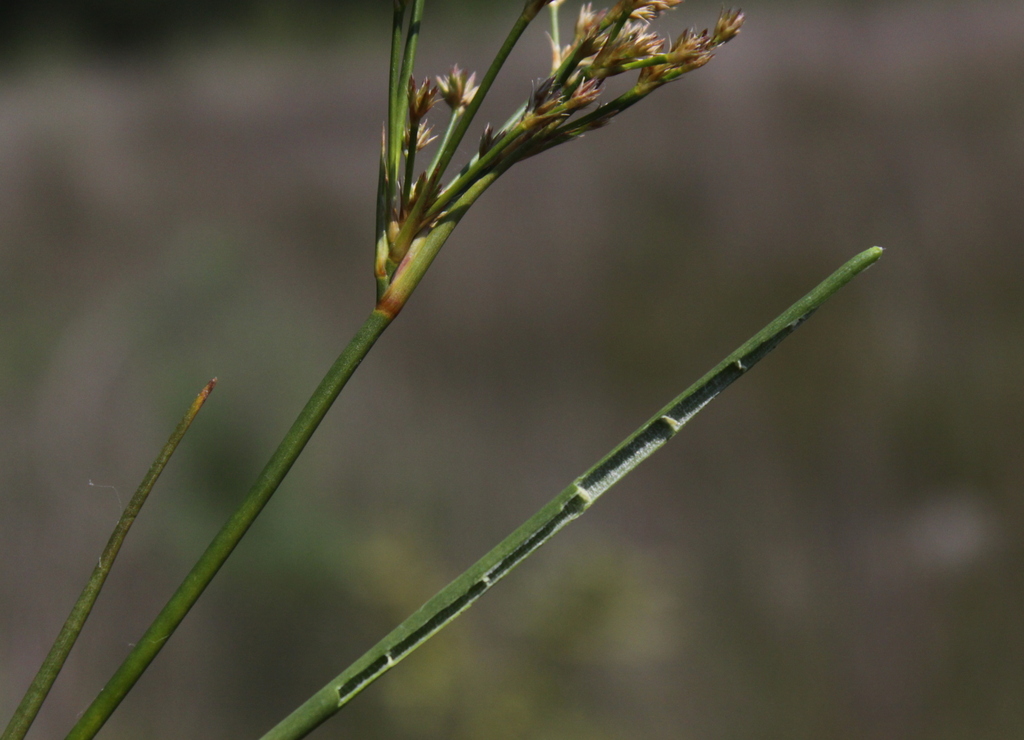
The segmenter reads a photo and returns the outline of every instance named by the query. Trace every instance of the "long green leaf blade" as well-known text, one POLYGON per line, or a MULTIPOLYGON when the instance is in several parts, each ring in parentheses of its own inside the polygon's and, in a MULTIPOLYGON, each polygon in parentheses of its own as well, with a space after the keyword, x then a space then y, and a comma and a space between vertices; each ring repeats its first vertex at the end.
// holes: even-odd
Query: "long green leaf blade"
POLYGON ((470 568, 420 608, 369 651, 263 736, 262 740, 295 740, 302 738, 342 708, 345 704, 468 608, 492 586, 572 520, 584 513, 596 499, 673 437, 700 410, 769 353, 836 292, 881 257, 882 248, 874 247, 857 255, 659 411, 654 416, 470 568))

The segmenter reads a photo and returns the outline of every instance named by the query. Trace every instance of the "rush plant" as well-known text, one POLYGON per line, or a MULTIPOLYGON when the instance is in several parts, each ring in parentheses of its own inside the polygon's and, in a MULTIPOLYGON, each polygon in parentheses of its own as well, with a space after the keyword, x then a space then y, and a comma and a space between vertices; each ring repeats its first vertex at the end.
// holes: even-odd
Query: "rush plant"
MULTIPOLYGON (((685 32, 670 40, 656 34, 651 23, 683 0, 620 0, 604 11, 584 3, 564 44, 558 10, 565 0, 528 0, 490 66, 479 80, 457 67, 436 80, 414 78, 414 66, 425 0, 393 0, 387 120, 383 131, 378 184, 374 269, 377 304, 320 383, 243 500, 101 692, 68 734, 69 740, 85 740, 95 736, 184 619, 279 486, 356 368, 404 307, 437 254, 467 211, 495 180, 515 164, 599 129, 658 89, 708 63, 720 47, 737 36, 745 19, 740 11, 724 10, 711 30, 685 32), (550 16, 551 64, 549 76, 533 83, 521 105, 501 125, 481 127, 475 153, 455 171, 451 165, 498 74, 526 29, 546 7, 550 16), (625 75, 633 80, 624 93, 606 96, 606 80, 625 75), (447 111, 438 137, 428 121, 438 107, 447 111)), ((451 621, 564 526, 584 513, 602 494, 675 435, 705 405, 772 350, 842 286, 879 258, 881 250, 875 247, 856 256, 658 412, 593 467, 578 477, 536 514, 264 736, 268 739, 302 738, 451 621)), ((13 740, 24 737, 85 620, 126 530, 201 402, 197 400, 131 502, 93 578, 1 739, 13 740)))

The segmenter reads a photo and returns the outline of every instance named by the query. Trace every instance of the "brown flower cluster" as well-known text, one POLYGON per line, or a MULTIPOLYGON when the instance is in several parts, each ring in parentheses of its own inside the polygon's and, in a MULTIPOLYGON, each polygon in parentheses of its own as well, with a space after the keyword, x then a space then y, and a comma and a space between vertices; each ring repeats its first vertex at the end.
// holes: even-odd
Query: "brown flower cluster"
POLYGON ((589 3, 584 5, 579 14, 572 44, 555 50, 556 74, 561 73, 571 83, 573 78, 605 78, 633 70, 641 70, 639 81, 649 88, 667 82, 710 61, 715 50, 738 34, 744 19, 742 12, 734 10, 723 10, 713 31, 705 30, 699 33, 692 29, 685 31, 673 41, 650 30, 650 23, 662 13, 681 3, 681 0, 655 0, 649 3, 638 0, 621 0, 613 9, 595 12, 589 3))
MULTIPOLYGON (((618 0, 608 9, 595 9, 589 1, 580 7, 569 44, 559 45, 558 10, 565 0, 527 0, 518 24, 510 36, 511 44, 545 6, 552 12, 552 69, 549 77, 536 84, 530 97, 502 126, 485 126, 474 155, 447 184, 441 185, 445 171, 506 55, 505 48, 478 86, 475 76, 455 67, 446 75, 417 83, 409 76, 405 90, 404 131, 400 156, 385 138, 385 163, 405 160, 400 186, 395 165, 381 170, 385 193, 395 193, 398 198, 382 200, 377 265, 378 284, 384 291, 410 252, 411 244, 457 210, 460 214, 495 178, 516 163, 602 126, 658 88, 708 63, 718 48, 739 34, 744 18, 742 11, 723 10, 713 29, 687 30, 674 39, 662 37, 651 26, 659 16, 681 4, 682 0, 618 0), (442 100, 449 110, 449 122, 432 162, 418 177, 414 173, 415 155, 435 139, 425 117, 442 100), (636 81, 627 91, 604 103, 599 103, 607 79, 635 71, 636 81)), ((395 0, 396 12, 400 17, 411 0, 395 0)))

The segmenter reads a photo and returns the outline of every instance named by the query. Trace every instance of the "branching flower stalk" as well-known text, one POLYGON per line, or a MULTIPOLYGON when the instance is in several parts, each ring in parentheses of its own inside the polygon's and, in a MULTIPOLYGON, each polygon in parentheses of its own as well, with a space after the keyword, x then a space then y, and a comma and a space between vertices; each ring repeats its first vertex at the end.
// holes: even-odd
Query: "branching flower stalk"
MULTIPOLYGON (((378 308, 392 317, 399 312, 425 271, 422 262, 428 265, 452 230, 443 225, 457 223, 475 199, 502 173, 517 162, 607 124, 614 117, 665 84, 709 62, 716 49, 738 35, 744 18, 740 11, 723 11, 713 31, 686 31, 674 40, 661 38, 651 30, 651 22, 682 0, 620 0, 609 10, 595 11, 588 2, 580 10, 571 44, 561 47, 558 26, 559 2, 533 0, 527 3, 477 89, 472 86, 475 79, 455 67, 449 75, 437 79, 436 89, 426 79, 417 86, 411 79, 403 82, 418 32, 423 2, 412 5, 401 78, 395 84, 404 85, 393 108, 405 117, 390 117, 379 202, 384 212, 379 219, 377 262, 378 308), (553 70, 551 76, 535 85, 532 95, 501 128, 484 127, 477 153, 445 186, 441 183, 455 153, 507 57, 527 26, 546 5, 552 17, 553 70), (450 108, 449 124, 430 165, 416 176, 416 154, 426 144, 420 128, 426 115, 442 99, 450 108), (635 71, 638 77, 630 90, 586 115, 578 114, 599 101, 606 79, 635 71), (402 182, 397 182, 401 159, 405 164, 402 182)), ((396 30, 404 19, 396 15, 396 30)))
MULTIPOLYGON (((674 39, 662 38, 652 30, 652 22, 683 0, 618 0, 609 8, 596 11, 589 2, 579 10, 570 43, 562 45, 558 15, 564 0, 527 0, 481 81, 457 67, 435 81, 414 79, 414 67, 426 0, 393 0, 387 119, 382 136, 376 209, 374 271, 378 295, 375 307, 318 386, 235 513, 228 520, 168 602, 67 737, 71 740, 92 739, 181 623, 277 489, 356 368, 408 300, 448 237, 475 201, 512 165, 604 126, 657 89, 710 62, 716 51, 740 32, 744 14, 725 9, 712 30, 684 32, 674 39), (546 6, 550 13, 552 52, 550 77, 533 83, 532 91, 502 126, 483 126, 475 154, 452 175, 448 171, 483 102, 520 37, 546 6), (442 100, 449 110, 447 124, 425 169, 418 154, 433 141, 428 116, 442 100), (627 91, 607 102, 601 100, 607 79, 628 74, 637 76, 627 91)), ((685 423, 675 405, 628 440, 622 448, 575 484, 574 492, 556 500, 465 575, 467 590, 447 603, 454 592, 444 591, 365 659, 343 675, 315 702, 314 713, 279 737, 298 737, 338 708, 372 680, 446 623, 522 558, 568 520, 579 515, 600 492, 593 476, 626 453, 630 466, 614 468, 624 474, 685 423), (543 538, 528 529, 539 522, 543 538)), ((796 308, 791 318, 771 326, 688 393, 699 395, 711 387, 721 391, 723 378, 734 379, 790 331, 809 311, 878 255, 864 253, 856 264, 796 308)))

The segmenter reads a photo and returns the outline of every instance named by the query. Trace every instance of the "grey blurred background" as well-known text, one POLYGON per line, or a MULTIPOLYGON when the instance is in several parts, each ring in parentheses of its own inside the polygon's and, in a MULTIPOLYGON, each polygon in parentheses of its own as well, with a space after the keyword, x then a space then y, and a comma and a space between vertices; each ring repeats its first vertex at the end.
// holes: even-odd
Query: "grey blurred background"
MULTIPOLYGON (((455 623, 313 735, 318 738, 497 740, 1010 738, 1024 736, 1024 458, 1023 454, 1024 275, 1024 6, 1019 2, 749 2, 747 27, 713 62, 582 140, 514 168, 472 209, 403 313, 363 365, 265 514, 100 737, 104 738, 255 738, 349 663, 663 404, 851 255, 876 243, 889 248, 884 258, 640 469, 455 623)), ((119 511, 195 393, 215 374, 221 381, 145 508, 32 737, 63 737, 229 514, 324 371, 372 305, 373 208, 390 2, 5 2, 0 17, 0 714, 6 722, 99 554, 119 511)), ((518 10, 519 0, 428 4, 418 74, 484 68, 518 10)), ((546 40, 538 23, 501 77, 482 119, 501 122, 547 68, 546 40)), ((666 32, 712 23, 719 4, 693 0, 660 23, 666 32)))

